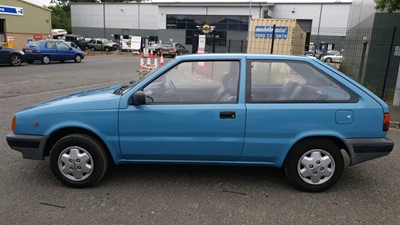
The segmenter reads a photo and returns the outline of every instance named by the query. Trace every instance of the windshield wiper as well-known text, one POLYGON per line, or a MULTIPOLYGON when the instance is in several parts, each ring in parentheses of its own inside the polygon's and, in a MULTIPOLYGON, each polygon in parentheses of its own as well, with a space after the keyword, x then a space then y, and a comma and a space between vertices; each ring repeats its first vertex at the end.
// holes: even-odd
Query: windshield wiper
POLYGON ((124 85, 123 85, 114 92, 114 94, 122 95, 122 94, 124 91, 125 90, 131 86, 126 84, 124 85))

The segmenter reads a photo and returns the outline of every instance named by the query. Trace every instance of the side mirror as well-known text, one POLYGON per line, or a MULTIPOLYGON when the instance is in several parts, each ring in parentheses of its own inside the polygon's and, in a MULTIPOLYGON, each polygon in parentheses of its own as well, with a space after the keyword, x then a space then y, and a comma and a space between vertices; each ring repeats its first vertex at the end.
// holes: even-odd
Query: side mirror
POLYGON ((143 91, 138 91, 136 92, 130 97, 128 102, 130 106, 131 105, 142 105, 146 104, 145 95, 143 91))
POLYGON ((69 50, 73 50, 72 46, 71 48, 70 46, 69 50))

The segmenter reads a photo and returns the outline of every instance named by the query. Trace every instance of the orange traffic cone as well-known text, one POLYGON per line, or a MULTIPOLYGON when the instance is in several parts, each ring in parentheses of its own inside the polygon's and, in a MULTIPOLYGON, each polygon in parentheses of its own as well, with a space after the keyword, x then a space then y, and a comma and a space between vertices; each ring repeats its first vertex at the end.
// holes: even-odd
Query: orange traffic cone
POLYGON ((161 53, 160 62, 159 66, 162 67, 164 64, 164 60, 163 53, 161 53))
POLYGON ((139 72, 142 73, 143 65, 144 65, 143 52, 140 56, 140 68, 139 72))
POLYGON ((152 54, 149 54, 147 58, 147 60, 146 64, 151 65, 151 62, 152 54))
POLYGON ((158 55, 156 54, 153 56, 155 57, 154 61, 154 65, 157 69, 158 65, 158 55))

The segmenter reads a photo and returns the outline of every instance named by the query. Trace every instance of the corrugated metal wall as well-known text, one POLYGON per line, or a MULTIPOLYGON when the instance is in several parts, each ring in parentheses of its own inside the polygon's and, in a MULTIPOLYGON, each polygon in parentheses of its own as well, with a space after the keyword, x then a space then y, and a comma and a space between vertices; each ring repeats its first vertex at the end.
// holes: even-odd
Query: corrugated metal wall
POLYGON ((6 32, 11 33, 22 33, 26 34, 33 33, 31 34, 37 33, 44 34, 48 33, 49 35, 51 32, 51 11, 46 9, 23 1, 17 0, 0 0, 0 5, 9 6, 22 7, 24 11, 23 16, 16 16, 12 15, 0 14, 0 19, 6 19, 6 32))

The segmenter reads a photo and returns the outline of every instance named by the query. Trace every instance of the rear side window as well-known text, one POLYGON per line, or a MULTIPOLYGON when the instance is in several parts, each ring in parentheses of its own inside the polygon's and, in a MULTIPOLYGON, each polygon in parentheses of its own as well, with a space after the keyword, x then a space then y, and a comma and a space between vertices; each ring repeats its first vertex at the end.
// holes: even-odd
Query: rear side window
POLYGON ((326 74, 309 64, 304 62, 288 61, 250 61, 248 64, 248 76, 247 101, 255 103, 272 102, 355 102, 358 100, 351 91, 341 85, 326 74))

